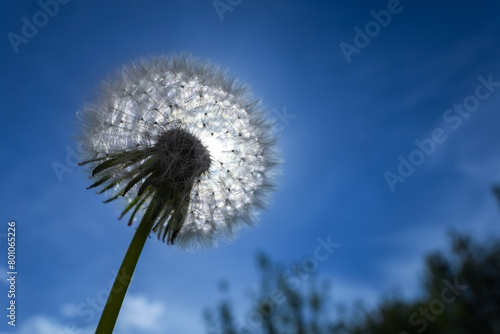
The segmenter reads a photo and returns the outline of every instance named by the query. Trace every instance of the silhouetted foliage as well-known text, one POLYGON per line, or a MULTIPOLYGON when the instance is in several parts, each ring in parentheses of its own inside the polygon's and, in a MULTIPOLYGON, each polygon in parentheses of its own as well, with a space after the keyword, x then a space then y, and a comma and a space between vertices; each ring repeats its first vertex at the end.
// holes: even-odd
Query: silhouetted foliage
POLYGON ((496 185, 492 187, 492 191, 500 206, 500 185, 496 185))
POLYGON ((238 317, 239 321, 235 323, 228 299, 223 300, 215 311, 206 311, 212 314, 211 319, 207 318, 208 333, 297 334, 405 334, 421 333, 432 334, 500 334, 500 241, 495 241, 488 244, 474 242, 470 237, 451 232, 451 255, 447 256, 440 252, 431 253, 426 260, 426 274, 423 284, 423 294, 416 299, 408 301, 398 297, 390 297, 371 310, 357 309, 359 314, 355 316, 347 316, 347 312, 341 306, 334 312, 332 299, 327 284, 322 283, 320 289, 314 275, 301 272, 298 266, 291 268, 294 275, 285 275, 282 265, 273 262, 264 253, 257 256, 258 267, 261 277, 260 290, 255 294, 251 309, 248 313, 238 317))

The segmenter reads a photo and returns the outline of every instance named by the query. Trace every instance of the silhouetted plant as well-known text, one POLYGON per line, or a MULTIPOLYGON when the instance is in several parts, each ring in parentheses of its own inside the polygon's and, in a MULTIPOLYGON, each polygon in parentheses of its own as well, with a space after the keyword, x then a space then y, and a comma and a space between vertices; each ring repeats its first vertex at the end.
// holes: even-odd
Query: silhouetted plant
MULTIPOLYGON (((317 290, 316 276, 308 277, 308 288, 294 286, 282 276, 284 266, 273 262, 264 254, 258 254, 257 260, 261 278, 260 290, 249 313, 256 311, 262 315, 261 326, 236 326, 237 333, 294 334, 411 334, 415 333, 438 334, 500 334, 500 240, 493 240, 488 243, 473 241, 471 237, 452 232, 450 233, 451 255, 446 256, 443 252, 434 252, 426 257, 426 274, 423 284, 423 293, 413 300, 406 300, 397 295, 386 298, 377 306, 369 310, 358 307, 358 316, 348 316, 345 308, 340 305, 334 315, 331 310, 333 301, 327 287, 317 290), (268 303, 269 297, 276 289, 284 294, 281 303, 268 303)), ((222 333, 216 330, 210 333, 222 333)), ((231 314, 231 310, 223 310, 231 314)))

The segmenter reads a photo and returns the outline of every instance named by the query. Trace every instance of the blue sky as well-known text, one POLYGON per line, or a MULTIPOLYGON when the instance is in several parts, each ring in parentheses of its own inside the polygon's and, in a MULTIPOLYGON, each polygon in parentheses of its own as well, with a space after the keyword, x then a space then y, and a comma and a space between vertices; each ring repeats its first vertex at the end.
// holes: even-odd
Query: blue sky
POLYGON ((318 262, 316 273, 332 281, 333 300, 351 305, 357 298, 372 304, 396 290, 408 297, 415 296, 422 281, 423 256, 431 250, 446 249, 450 227, 484 240, 500 236, 499 209, 489 190, 492 184, 500 181, 499 121, 500 91, 500 4, 495 1, 468 2, 380 1, 222 1, 232 9, 218 13, 212 1, 61 1, 57 8, 48 6, 53 15, 43 15, 43 6, 36 1, 0 1, 1 135, 0 173, 2 182, 0 233, 3 259, 0 263, 2 305, 7 305, 5 233, 9 219, 17 221, 17 326, 13 329, 2 320, 0 331, 8 333, 92 333, 111 282, 135 230, 118 220, 120 206, 102 203, 102 198, 85 189, 91 182, 74 164, 76 112, 95 97, 98 84, 121 64, 142 56, 183 51, 218 62, 252 87, 281 125, 280 142, 285 162, 279 188, 256 228, 245 230, 235 242, 191 254, 152 239, 147 242, 117 325, 118 333, 203 333, 202 310, 218 301, 217 281, 228 280, 240 318, 247 317, 246 291, 256 286, 255 255, 259 249, 290 265, 314 254, 320 237, 341 245, 326 260, 318 262), (391 13, 390 22, 375 25, 372 13, 391 13), (415 140, 426 143, 427 153, 419 153, 415 140), (357 49, 346 58, 340 44, 357 49), (36 21, 39 25, 36 32, 22 26, 36 21), (58 178, 53 166, 65 166, 58 178), (454 107, 466 103, 460 114, 454 107))

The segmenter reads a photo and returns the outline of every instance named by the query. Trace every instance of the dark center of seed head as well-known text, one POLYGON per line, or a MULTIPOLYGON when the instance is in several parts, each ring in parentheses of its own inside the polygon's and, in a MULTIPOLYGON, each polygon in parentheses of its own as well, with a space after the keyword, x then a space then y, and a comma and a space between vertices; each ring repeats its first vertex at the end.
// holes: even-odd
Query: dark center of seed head
POLYGON ((172 129, 161 134, 155 146, 155 150, 158 155, 159 161, 159 165, 161 172, 160 182, 178 186, 182 185, 187 186, 193 182, 198 177, 209 169, 211 162, 210 153, 198 138, 186 131, 181 129, 172 129))

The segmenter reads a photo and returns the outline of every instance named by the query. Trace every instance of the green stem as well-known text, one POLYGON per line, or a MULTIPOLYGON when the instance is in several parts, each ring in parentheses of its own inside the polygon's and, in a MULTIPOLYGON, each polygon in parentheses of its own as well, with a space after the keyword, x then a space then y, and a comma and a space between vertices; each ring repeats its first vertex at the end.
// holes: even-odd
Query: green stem
POLYGON ((112 333, 122 304, 128 287, 132 278, 137 263, 145 243, 149 235, 159 211, 155 204, 157 202, 153 199, 146 211, 137 229, 126 253, 111 290, 96 330, 95 334, 108 334, 112 333))

